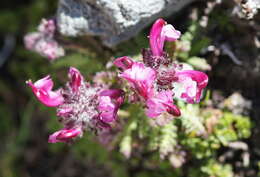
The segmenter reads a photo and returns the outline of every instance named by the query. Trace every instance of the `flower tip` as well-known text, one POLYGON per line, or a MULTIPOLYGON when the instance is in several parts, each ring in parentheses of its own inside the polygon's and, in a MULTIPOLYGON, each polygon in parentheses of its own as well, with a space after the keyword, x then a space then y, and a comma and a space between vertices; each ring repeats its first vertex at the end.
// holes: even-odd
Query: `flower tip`
POLYGON ((162 24, 167 24, 167 22, 162 18, 158 18, 155 22, 154 24, 159 24, 157 23, 162 24))
POLYGON ((131 68, 134 63, 134 62, 131 58, 127 56, 122 56, 124 57, 120 57, 114 60, 113 63, 115 65, 119 68, 123 70, 125 70, 131 68))
POLYGON ((175 105, 172 109, 168 110, 168 114, 169 113, 177 117, 181 116, 181 112, 179 108, 176 106, 175 105))
POLYGON ((31 79, 28 80, 24 82, 28 85, 31 85, 32 83, 31 79))

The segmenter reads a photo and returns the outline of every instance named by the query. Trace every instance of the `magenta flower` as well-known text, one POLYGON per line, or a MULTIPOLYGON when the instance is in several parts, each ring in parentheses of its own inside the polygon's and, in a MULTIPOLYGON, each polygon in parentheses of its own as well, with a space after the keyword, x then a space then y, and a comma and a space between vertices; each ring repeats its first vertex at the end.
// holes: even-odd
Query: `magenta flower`
POLYGON ((99 116, 100 120, 106 123, 109 123, 114 121, 117 117, 117 112, 119 108, 119 106, 123 103, 124 97, 124 93, 122 90, 116 89, 111 89, 109 90, 105 90, 103 91, 99 94, 100 96, 98 108, 99 112, 100 110, 100 114, 99 116))
POLYGON ((146 115, 151 118, 153 118, 157 117, 162 114, 162 113, 167 112, 175 116, 180 116, 181 113, 180 112, 179 108, 175 105, 173 103, 173 95, 172 91, 160 91, 156 96, 149 98, 146 102, 146 106, 148 107, 146 111, 146 115))
POLYGON ((180 71, 176 72, 176 77, 179 79, 175 82, 173 82, 174 91, 176 99, 177 98, 182 99, 187 102, 190 103, 198 103, 200 100, 202 94, 202 90, 207 86, 208 80, 208 76, 204 73, 199 71, 189 70, 183 70, 185 71, 180 71))
POLYGON ((51 143, 64 142, 68 142, 72 139, 79 136, 82 136, 83 132, 81 128, 74 128, 70 129, 63 129, 56 132, 49 136, 49 138, 48 142, 51 143))
POLYGON ((47 76, 39 80, 34 83, 33 84, 30 80, 26 82, 32 89, 33 92, 38 100, 45 105, 50 107, 54 107, 58 106, 62 104, 64 100, 60 90, 54 91, 52 91, 53 87, 53 82, 50 77, 51 76, 47 76))
POLYGON ((177 40, 180 36, 181 35, 180 31, 175 30, 175 28, 171 25, 168 24, 167 26, 166 22, 162 19, 158 19, 153 25, 151 29, 149 38, 150 40, 150 47, 154 56, 162 56, 163 54, 164 41, 173 41, 177 40))
POLYGON ((114 64, 122 70, 122 72, 119 77, 126 79, 132 87, 134 92, 129 98, 130 101, 134 100, 134 102, 138 101, 142 102, 147 107, 146 111, 146 115, 152 118, 157 117, 164 113, 168 113, 179 117, 181 113, 177 106, 173 104, 173 98, 181 99, 189 103, 198 103, 201 97, 202 91, 206 86, 208 82, 208 78, 207 75, 199 71, 188 70, 184 70, 184 65, 182 64, 175 63, 169 58, 167 53, 163 51, 165 41, 174 41, 178 39, 181 34, 179 31, 175 30, 173 26, 168 24, 162 19, 158 19, 153 25, 150 34, 150 49, 142 49, 143 63, 139 62, 134 62, 128 57, 122 57, 115 60, 114 64))
POLYGON ((95 84, 91 85, 90 83, 86 82, 80 72, 76 68, 70 67, 68 74, 69 80, 67 83, 65 88, 62 88, 56 92, 52 91, 53 83, 49 76, 46 77, 38 81, 33 84, 30 80, 26 83, 33 88, 32 89, 36 97, 43 103, 48 106, 57 107, 57 116, 59 117, 59 121, 64 125, 64 128, 56 132, 49 137, 49 142, 53 143, 60 142, 68 142, 74 139, 83 135, 83 131, 88 130, 94 131, 98 135, 103 132, 107 129, 111 127, 111 124, 115 122, 120 105, 124 102, 124 91, 117 89, 110 89, 104 84, 95 84))
POLYGON ((153 95, 153 86, 156 76, 156 71, 149 67, 147 67, 142 63, 138 62, 134 62, 132 65, 132 67, 123 71, 119 76, 125 79, 130 82, 132 86, 138 93, 141 96, 145 99, 147 99, 151 96, 153 95))

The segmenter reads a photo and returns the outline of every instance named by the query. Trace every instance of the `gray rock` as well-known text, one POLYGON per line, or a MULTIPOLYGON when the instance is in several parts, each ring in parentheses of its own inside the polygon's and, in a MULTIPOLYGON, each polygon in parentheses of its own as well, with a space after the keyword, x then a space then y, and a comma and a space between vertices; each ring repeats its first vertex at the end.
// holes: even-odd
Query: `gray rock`
POLYGON ((187 4, 194 0, 59 0, 59 5, 57 13, 57 22, 60 32, 64 35, 69 36, 92 35, 100 36, 103 40, 103 43, 108 46, 113 46, 132 37, 146 26, 150 24, 159 17, 165 17, 179 10, 187 4))

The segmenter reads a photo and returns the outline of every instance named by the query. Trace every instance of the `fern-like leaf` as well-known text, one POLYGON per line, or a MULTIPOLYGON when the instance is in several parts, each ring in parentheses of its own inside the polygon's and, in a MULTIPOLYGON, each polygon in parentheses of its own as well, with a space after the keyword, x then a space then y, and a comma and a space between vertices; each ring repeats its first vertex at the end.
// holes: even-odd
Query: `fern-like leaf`
POLYGON ((189 104, 182 108, 182 115, 180 119, 181 119, 183 127, 185 128, 186 133, 194 133, 198 135, 204 134, 206 132, 205 127, 204 127, 202 118, 199 114, 199 109, 198 105, 195 105, 189 104))
POLYGON ((173 124, 175 123, 171 122, 161 127, 161 134, 159 138, 159 150, 160 158, 163 159, 168 155, 173 152, 175 147, 177 144, 177 127, 173 124))

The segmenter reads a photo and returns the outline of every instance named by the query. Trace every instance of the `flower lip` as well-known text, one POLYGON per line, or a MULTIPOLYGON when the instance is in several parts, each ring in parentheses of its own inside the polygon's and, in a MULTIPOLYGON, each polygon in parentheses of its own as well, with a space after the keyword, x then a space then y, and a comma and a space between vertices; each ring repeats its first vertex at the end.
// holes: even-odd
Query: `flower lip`
POLYGON ((191 70, 183 70, 185 71, 180 71, 176 72, 176 77, 177 75, 178 79, 175 83, 181 85, 181 91, 179 88, 177 92, 179 92, 182 94, 177 94, 180 95, 182 99, 186 100, 186 102, 191 103, 198 103, 200 100, 203 89, 207 86, 208 82, 208 76, 204 73, 199 71, 191 70))
POLYGON ((33 92, 38 100, 45 105, 51 107, 55 107, 60 105, 63 103, 64 99, 61 93, 61 90, 53 91, 52 90, 53 86, 53 82, 50 77, 49 75, 39 80, 34 83, 33 84, 31 80, 26 81, 26 84, 30 86, 31 87, 33 92))

